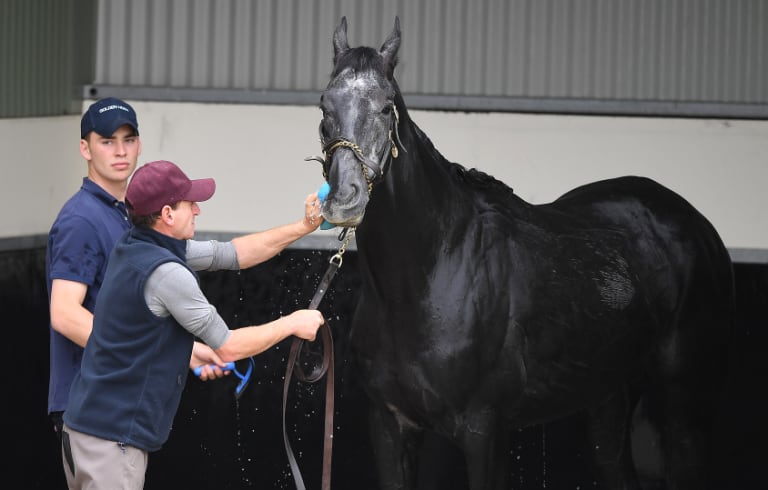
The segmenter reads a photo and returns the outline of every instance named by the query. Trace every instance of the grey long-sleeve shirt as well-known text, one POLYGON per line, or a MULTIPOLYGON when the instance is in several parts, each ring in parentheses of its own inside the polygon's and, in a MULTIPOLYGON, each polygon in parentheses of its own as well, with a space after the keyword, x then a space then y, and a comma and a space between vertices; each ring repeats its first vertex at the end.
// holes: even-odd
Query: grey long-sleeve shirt
MULTIPOLYGON (((167 262, 158 267, 149 275, 144 292, 144 298, 150 310, 156 315, 162 317, 172 315, 179 324, 212 348, 217 349, 226 342, 231 333, 228 327, 215 308, 206 298, 191 272, 180 264, 173 262, 167 262)), ((189 266, 196 271, 239 270, 239 263, 234 245, 230 242, 187 240, 186 261, 189 266)))

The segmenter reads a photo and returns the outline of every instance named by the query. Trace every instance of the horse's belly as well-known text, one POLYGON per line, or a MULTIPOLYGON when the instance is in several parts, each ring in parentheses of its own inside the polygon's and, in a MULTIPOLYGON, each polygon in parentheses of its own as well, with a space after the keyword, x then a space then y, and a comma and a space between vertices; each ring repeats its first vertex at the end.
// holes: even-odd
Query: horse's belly
POLYGON ((582 326, 581 333, 567 337, 557 337, 550 342, 530 345, 525 361, 525 386, 511 405, 510 415, 524 426, 556 419, 598 405, 613 394, 641 381, 646 374, 647 364, 653 343, 653 333, 646 323, 628 323, 622 326, 626 330, 625 334, 612 336, 609 330, 617 330, 616 326, 606 326, 605 331, 598 328, 591 330, 592 336, 587 335, 589 328, 582 326))
POLYGON ((375 399, 385 402, 417 425, 434 424, 436 419, 461 420, 461 412, 480 407, 502 412, 517 426, 526 426, 561 417, 598 403, 607 396, 638 376, 653 333, 648 312, 624 311, 610 307, 601 319, 586 314, 558 312, 556 301, 562 301, 565 291, 531 307, 513 298, 502 299, 499 295, 485 294, 475 301, 442 301, 446 296, 432 295, 431 306, 441 300, 440 308, 431 312, 387 309, 369 299, 359 310, 355 322, 353 341, 368 389, 375 399), (481 304, 482 308, 468 309, 467 304, 481 304), (464 320, 458 323, 451 323, 456 317, 464 320), (483 312, 473 317, 469 312, 483 312))

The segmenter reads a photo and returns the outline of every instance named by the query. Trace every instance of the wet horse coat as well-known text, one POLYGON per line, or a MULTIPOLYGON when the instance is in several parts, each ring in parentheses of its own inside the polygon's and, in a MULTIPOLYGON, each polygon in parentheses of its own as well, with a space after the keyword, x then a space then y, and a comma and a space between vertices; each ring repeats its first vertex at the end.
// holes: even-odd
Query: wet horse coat
POLYGON ((439 433, 463 451, 471 490, 509 489, 509 439, 512 430, 580 413, 587 414, 598 469, 606 489, 638 488, 629 439, 633 411, 641 396, 660 432, 667 489, 707 489, 712 420, 734 313, 731 260, 712 224, 679 195, 647 178, 623 177, 584 185, 547 204, 530 205, 493 177, 446 160, 410 117, 393 75, 401 39, 399 21, 380 49, 348 46, 345 18, 334 32, 334 69, 321 101, 324 174, 332 188, 321 209, 327 221, 355 229, 362 285, 350 337, 372 404, 371 430, 382 489, 415 489, 418 446, 426 430, 439 433))

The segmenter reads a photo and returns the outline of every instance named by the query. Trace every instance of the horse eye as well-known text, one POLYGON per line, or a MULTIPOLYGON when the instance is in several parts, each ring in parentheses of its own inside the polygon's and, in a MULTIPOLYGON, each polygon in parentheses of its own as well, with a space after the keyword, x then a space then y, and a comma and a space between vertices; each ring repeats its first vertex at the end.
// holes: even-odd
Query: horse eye
POLYGON ((329 116, 325 113, 323 113, 323 116, 320 120, 320 126, 323 131, 325 131, 326 127, 330 124, 330 120, 329 116))
POLYGON ((382 109, 381 113, 384 115, 389 115, 392 111, 392 106, 388 104, 389 105, 384 106, 382 109))

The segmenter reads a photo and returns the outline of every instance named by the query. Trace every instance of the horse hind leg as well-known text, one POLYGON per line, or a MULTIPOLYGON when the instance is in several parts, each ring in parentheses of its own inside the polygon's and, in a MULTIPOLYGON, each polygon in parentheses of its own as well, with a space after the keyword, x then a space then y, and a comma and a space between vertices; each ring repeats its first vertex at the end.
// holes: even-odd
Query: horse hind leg
POLYGON ((699 290, 699 295, 690 298, 679 316, 680 320, 659 351, 653 383, 646 398, 650 418, 658 428, 661 448, 662 464, 666 490, 705 490, 713 488, 712 476, 714 472, 714 430, 726 374, 725 365, 729 353, 727 329, 731 322, 729 310, 721 306, 726 301, 704 295, 699 290))
POLYGON ((606 490, 641 490, 632 455, 631 430, 632 417, 637 398, 623 391, 617 393, 589 412, 587 416, 589 432, 595 467, 602 488, 606 490))
POLYGON ((649 405, 650 416, 659 431, 662 464, 666 490, 705 490, 711 488, 711 455, 713 440, 714 401, 716 397, 706 388, 696 389, 687 384, 666 383, 662 385, 650 400, 649 405))

